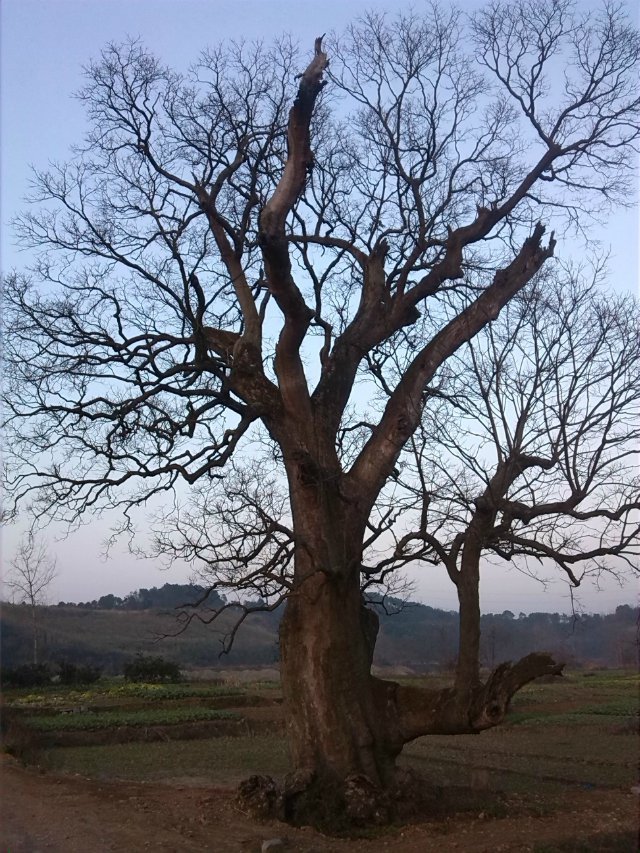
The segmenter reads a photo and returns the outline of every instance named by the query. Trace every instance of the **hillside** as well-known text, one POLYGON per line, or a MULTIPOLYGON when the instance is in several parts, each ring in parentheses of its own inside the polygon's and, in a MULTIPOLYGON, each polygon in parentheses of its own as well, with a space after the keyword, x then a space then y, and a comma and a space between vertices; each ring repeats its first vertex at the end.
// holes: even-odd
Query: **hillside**
MULTIPOLYGON (((57 606, 39 608, 41 659, 56 662, 63 660, 102 666, 108 672, 117 672, 138 652, 163 656, 191 668, 226 668, 232 666, 269 666, 278 660, 277 634, 280 613, 257 613, 246 620, 237 635, 231 652, 221 658, 222 642, 235 620, 233 611, 227 611, 215 627, 194 621, 185 632, 175 635, 179 628, 173 609, 176 605, 197 598, 198 588, 166 584, 162 588, 138 591, 121 600, 109 595, 99 601, 81 604, 61 603, 57 606)), ((486 666, 525 655, 532 650, 547 650, 571 665, 633 666, 637 659, 637 610, 622 604, 614 614, 573 617, 547 613, 484 615, 482 622, 482 663, 486 666)), ((380 631, 374 663, 384 667, 405 667, 417 671, 431 671, 451 665, 455 657, 457 645, 457 614, 414 603, 406 604, 392 600, 386 603, 393 615, 380 611, 380 631)), ((29 608, 21 605, 3 604, 1 618, 2 663, 6 668, 29 662, 32 634, 29 608)))
MULTIPOLYGON (((120 672, 124 663, 139 653, 159 655, 192 667, 219 667, 223 638, 231 626, 231 616, 224 618, 219 630, 195 621, 186 632, 174 637, 179 627, 173 614, 158 610, 103 610, 74 607, 40 607, 40 622, 42 659, 54 662, 64 660, 101 666, 110 672, 120 672)), ((255 617, 238 635, 231 654, 225 659, 225 666, 260 665, 272 664, 277 660, 276 629, 263 618, 255 617)), ((30 614, 27 607, 5 604, 2 609, 1 634, 3 666, 12 667, 29 661, 31 638, 30 614)))

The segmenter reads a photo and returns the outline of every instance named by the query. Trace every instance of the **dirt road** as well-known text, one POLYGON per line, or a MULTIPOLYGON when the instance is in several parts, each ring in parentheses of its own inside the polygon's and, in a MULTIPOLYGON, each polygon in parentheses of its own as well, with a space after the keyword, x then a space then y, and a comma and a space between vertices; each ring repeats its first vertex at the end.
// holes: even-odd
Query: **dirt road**
POLYGON ((631 833, 637 829, 638 797, 629 791, 577 790, 564 799, 561 812, 546 817, 522 816, 488 820, 480 814, 422 823, 366 840, 328 839, 310 829, 292 829, 277 823, 259 823, 239 812, 228 789, 179 785, 88 780, 80 777, 48 775, 24 768, 6 756, 1 759, 1 853, 136 853, 148 850, 157 853, 184 853, 209 851, 213 853, 259 853, 264 840, 285 837, 287 853, 421 853, 453 851, 468 853, 495 853, 499 851, 531 851, 536 843, 558 843, 574 838, 591 839, 589 850, 599 850, 598 838, 627 833, 629 853, 638 849, 631 833))

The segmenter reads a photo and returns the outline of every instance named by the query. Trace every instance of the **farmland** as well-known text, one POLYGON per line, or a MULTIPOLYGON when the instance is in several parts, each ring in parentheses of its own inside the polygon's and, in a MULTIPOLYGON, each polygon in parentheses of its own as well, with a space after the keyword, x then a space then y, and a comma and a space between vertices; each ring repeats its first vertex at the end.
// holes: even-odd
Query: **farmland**
MULTIPOLYGON (((174 824, 166 823, 167 840, 154 849, 174 850, 171 832, 179 831, 185 849, 225 851, 260 850, 260 839, 287 834, 291 851, 350 851, 495 850, 567 851, 588 850, 635 851, 636 778, 638 677, 627 672, 574 672, 549 683, 533 683, 517 696, 506 724, 482 735, 421 738, 405 748, 401 763, 419 773, 433 793, 430 812, 365 839, 326 839, 309 830, 256 823, 236 809, 233 786, 251 774, 285 775, 289 768, 277 681, 241 681, 232 677, 223 683, 128 684, 115 680, 100 682, 86 690, 49 687, 37 690, 6 690, 4 698, 5 747, 16 756, 5 775, 18 785, 50 787, 53 794, 69 793, 83 779, 82 798, 96 798, 85 806, 102 814, 103 804, 126 793, 126 831, 143 832, 144 821, 157 809, 160 824, 174 814, 174 824), (33 767, 48 771, 45 775, 34 775, 33 767)), ((73 843, 48 849, 74 850, 73 843)))

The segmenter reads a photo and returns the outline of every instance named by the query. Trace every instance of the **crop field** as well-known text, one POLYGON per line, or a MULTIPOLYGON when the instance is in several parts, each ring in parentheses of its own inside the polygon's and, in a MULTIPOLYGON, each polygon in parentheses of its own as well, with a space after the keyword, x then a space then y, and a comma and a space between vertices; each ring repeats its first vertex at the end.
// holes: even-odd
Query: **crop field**
MULTIPOLYGON (((63 771, 136 779, 162 779, 165 774, 195 777, 223 783, 232 773, 236 757, 241 773, 281 773, 287 770, 287 755, 277 683, 217 684, 131 684, 114 681, 83 690, 52 687, 38 690, 8 690, 5 694, 5 713, 9 720, 8 746, 11 750, 12 722, 22 733, 31 733, 32 746, 37 746, 39 733, 79 731, 91 732, 128 727, 131 743, 89 745, 38 751, 39 762, 63 771), (267 732, 217 737, 214 727, 207 742, 188 743, 179 724, 220 720, 262 721, 267 732), (140 750, 134 730, 162 727, 162 738, 140 750)), ((633 785, 635 781, 638 698, 638 678, 634 674, 601 672, 572 674, 551 683, 529 685, 516 697, 506 724, 477 736, 448 736, 421 738, 406 747, 402 759, 436 784, 460 784, 522 791, 534 778, 542 787, 569 784, 602 786, 633 785)), ((409 683, 426 683, 428 679, 404 679, 409 683)))
MULTIPOLYGON (((200 790, 213 786, 229 789, 251 774, 284 775, 290 768, 278 685, 274 682, 183 683, 174 685, 127 684, 118 681, 100 683, 87 690, 70 689, 6 690, 4 697, 5 750, 52 773, 109 782, 158 783, 200 790), (64 740, 77 734, 79 741, 64 740)), ((506 724, 477 736, 448 736, 421 738, 406 747, 400 762, 418 771, 427 783, 442 793, 440 820, 452 820, 472 814, 497 823, 518 815, 529 820, 559 819, 575 798, 593 804, 594 815, 610 797, 637 798, 638 681, 637 674, 608 672, 571 672, 564 678, 528 686, 516 698, 506 724)), ((591 835, 588 847, 570 846, 565 838, 556 845, 504 848, 543 851, 598 850, 635 851, 634 827, 622 820, 616 831, 591 835)), ((428 683, 428 678, 405 680, 409 683, 428 683)))
POLYGON ((179 723, 218 719, 231 719, 235 717, 233 713, 215 709, 192 707, 180 707, 172 709, 158 708, 147 708, 137 711, 88 711, 63 716, 58 714, 26 717, 24 723, 27 727, 40 731, 54 731, 97 730, 115 728, 123 726, 140 726, 147 727, 156 725, 165 726, 179 723))

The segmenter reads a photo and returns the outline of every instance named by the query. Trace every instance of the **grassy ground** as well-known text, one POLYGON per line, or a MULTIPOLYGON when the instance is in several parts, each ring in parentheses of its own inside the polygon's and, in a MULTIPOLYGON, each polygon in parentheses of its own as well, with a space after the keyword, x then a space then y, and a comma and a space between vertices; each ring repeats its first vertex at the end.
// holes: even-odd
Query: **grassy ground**
POLYGON ((405 749, 404 760, 429 777, 436 777, 454 784, 469 784, 517 792, 530 791, 534 778, 538 791, 552 796, 567 785, 590 787, 631 787, 636 781, 637 764, 638 698, 638 676, 626 673, 575 673, 548 684, 535 683, 526 687, 517 695, 506 724, 477 736, 436 737, 419 739, 405 749))
POLYGON ((125 705, 132 699, 145 701, 153 704, 164 701, 197 698, 213 698, 245 695, 246 691, 237 686, 215 683, 203 684, 177 683, 158 684, 130 683, 115 679, 101 681, 93 685, 81 688, 54 685, 36 689, 28 688, 5 690, 5 706, 9 708, 53 709, 76 705, 81 705, 92 708, 125 705))
POLYGON ((38 731, 48 732, 55 731, 88 731, 125 726, 142 727, 155 726, 166 726, 179 723, 215 720, 220 719, 232 719, 237 716, 232 712, 198 707, 179 707, 177 708, 148 708, 132 711, 113 710, 109 711, 89 711, 64 715, 42 715, 24 718, 24 724, 38 731))
POLYGON ((64 747, 46 750, 40 758, 47 769, 78 774, 96 778, 119 778, 140 781, 179 781, 189 784, 235 785, 244 778, 253 774, 284 775, 289 769, 288 749, 284 738, 272 736, 238 737, 221 737, 202 740, 115 744, 110 746, 64 747))

